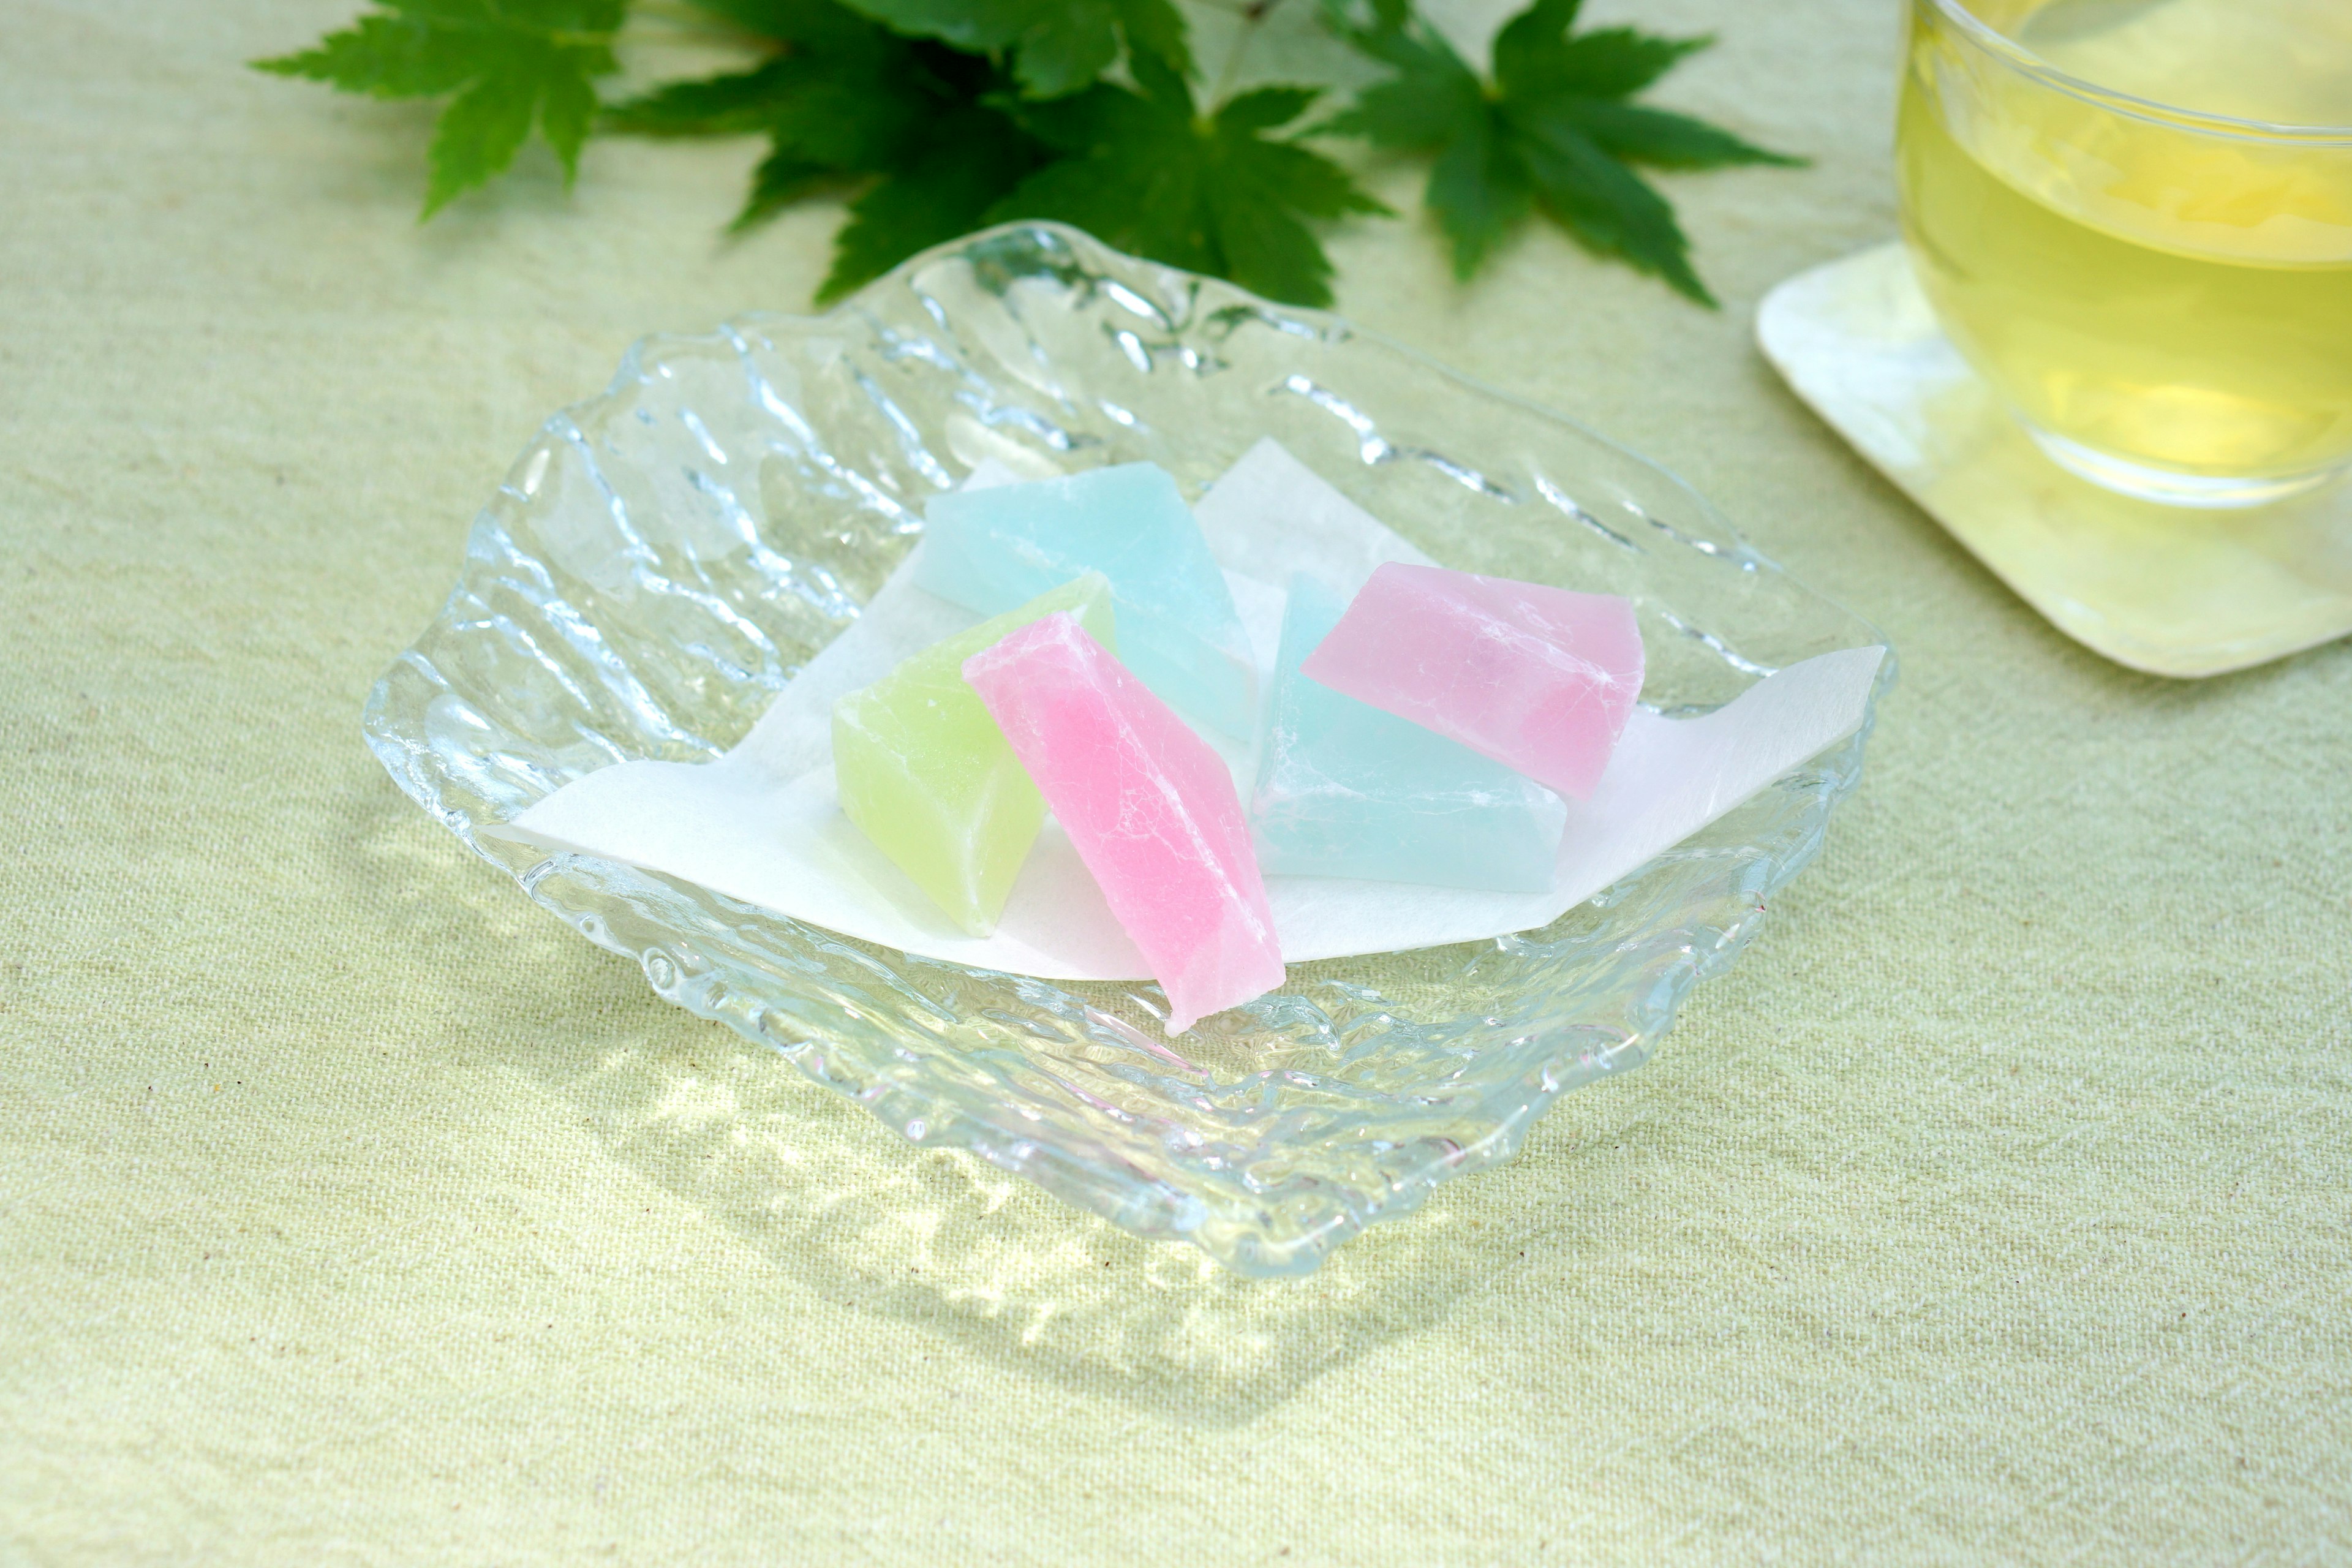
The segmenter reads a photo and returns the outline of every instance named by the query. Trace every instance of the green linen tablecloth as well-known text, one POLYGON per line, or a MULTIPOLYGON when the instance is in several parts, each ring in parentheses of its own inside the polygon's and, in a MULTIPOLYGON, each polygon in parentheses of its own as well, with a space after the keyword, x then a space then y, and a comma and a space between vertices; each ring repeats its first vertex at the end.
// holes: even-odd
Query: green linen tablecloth
MULTIPOLYGON (((1709 315, 1539 232, 1461 289, 1421 219, 1359 222, 1335 237, 1345 310, 1492 382, 1580 416, 1684 473, 1793 572, 1886 627, 1905 661, 1860 795, 1734 974, 1704 988, 1653 1066, 1563 1101, 1519 1155, 1294 1284, 1247 1284, 1107 1227, 962 1156, 916 1151, 742 1041, 656 1001, 635 969, 559 928, 398 795, 359 742, 362 696, 451 584, 467 521, 545 413, 601 385, 633 336, 807 300, 838 208, 814 205, 739 244, 717 237, 758 147, 595 143, 569 197, 542 153, 499 194, 416 226, 425 110, 341 99, 239 68, 343 19, 350 0, 16 0, 0 50, 0 1562, 26 1563, 1102 1562, 1322 1563, 2338 1562, 2352 1551, 2352 645, 2195 686, 2128 675, 2062 639, 1849 453, 1775 383, 1748 342, 1754 303, 1780 277, 1887 236, 1896 0, 1658 0, 1643 22, 1724 35, 1667 95, 1816 163, 1672 182, 1725 310, 1709 315)), ((1371 163, 1376 188, 1410 206, 1415 171, 1371 163)))

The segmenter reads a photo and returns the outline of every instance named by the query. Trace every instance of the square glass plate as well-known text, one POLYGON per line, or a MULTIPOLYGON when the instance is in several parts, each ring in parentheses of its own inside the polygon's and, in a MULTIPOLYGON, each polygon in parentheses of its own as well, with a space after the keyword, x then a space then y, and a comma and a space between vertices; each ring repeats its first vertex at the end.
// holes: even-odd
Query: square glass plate
POLYGON ((1070 228, 1019 224, 917 257, 824 317, 748 316, 705 336, 653 338, 632 349, 606 393, 551 418, 473 526, 458 583, 438 618, 375 686, 363 720, 369 744, 404 791, 541 904, 600 945, 636 960, 660 995, 770 1046, 917 1143, 963 1148, 1137 1234, 1190 1240, 1244 1275, 1304 1274, 1364 1226, 1412 1212, 1438 1183, 1500 1161, 1560 1093, 1646 1060, 1692 985, 1730 963, 1858 780, 1867 728, 1547 929, 1478 943, 1291 966, 1286 989, 1167 1040, 1154 985, 1061 983, 974 970, 856 942, 628 865, 528 847, 499 827, 570 780, 624 759, 710 760, 738 741, 803 663, 847 626, 915 541, 923 502, 990 457, 1029 470, 1151 459, 1194 496, 1261 436, 1271 435, 1376 516, 1447 565, 1632 597, 1649 648, 1644 703, 1671 715, 1710 710, 1783 664, 1883 638, 1755 553, 1703 500, 1668 474, 1559 416, 1480 386, 1329 315, 1272 305, 1225 284, 1118 254, 1070 228))

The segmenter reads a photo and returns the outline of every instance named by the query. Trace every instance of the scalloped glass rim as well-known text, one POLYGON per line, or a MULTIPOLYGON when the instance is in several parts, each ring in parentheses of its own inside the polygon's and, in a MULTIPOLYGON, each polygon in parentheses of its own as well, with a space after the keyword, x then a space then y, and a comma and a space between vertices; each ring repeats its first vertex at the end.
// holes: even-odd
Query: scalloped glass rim
POLYGON ((378 681, 363 716, 367 742, 403 789, 541 905, 600 945, 637 961, 660 995, 775 1049, 917 1144, 963 1148, 1139 1235, 1187 1239, 1244 1275, 1303 1275, 1364 1226, 1410 1214, 1439 1183, 1500 1161, 1560 1093, 1647 1060, 1690 987, 1730 963, 1858 781, 1868 728, 1545 930, 1475 944, 1294 966, 1287 989, 1165 1041, 1157 986, 1049 983, 921 959, 852 941, 627 865, 531 848, 498 827, 569 780, 623 758, 709 759, 736 742, 803 661, 848 624, 919 532, 920 501, 979 462, 1160 461, 1193 495, 1261 435, 1272 434, 1387 523, 1448 564, 1633 596, 1652 657, 1643 701, 1665 712, 1702 712, 1796 658, 1885 639, 1759 556, 1688 486, 1569 420, 1467 380, 1383 337, 1109 248, 1059 225, 992 229, 915 258, 823 317, 747 316, 705 336, 649 338, 632 348, 606 392, 551 418, 473 526, 459 582, 436 620, 378 681))

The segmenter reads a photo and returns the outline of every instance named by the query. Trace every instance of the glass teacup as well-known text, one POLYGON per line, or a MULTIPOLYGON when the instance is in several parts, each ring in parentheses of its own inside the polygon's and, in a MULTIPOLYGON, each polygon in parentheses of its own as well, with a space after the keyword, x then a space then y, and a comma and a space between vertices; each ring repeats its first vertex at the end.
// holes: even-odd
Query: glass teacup
POLYGON ((2352 0, 1914 0, 1897 142, 1905 232, 1923 284, 1947 332, 2053 459, 2085 478, 2125 493, 2183 506, 2258 506, 2316 486, 2352 467, 2352 0))

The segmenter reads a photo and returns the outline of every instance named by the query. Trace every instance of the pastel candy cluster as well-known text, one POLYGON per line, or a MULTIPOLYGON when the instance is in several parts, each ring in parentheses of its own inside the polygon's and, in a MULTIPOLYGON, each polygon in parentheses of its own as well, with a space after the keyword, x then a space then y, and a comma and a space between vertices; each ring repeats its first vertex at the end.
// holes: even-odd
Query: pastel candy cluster
POLYGON ((1225 761, 1175 710, 1228 734, 1250 733, 1257 700, 1255 660, 1224 578, 1171 478, 1145 463, 1037 483, 957 492, 933 500, 917 583, 992 618, 917 656, 835 706, 834 740, 839 795, 847 816, 964 931, 992 932, 1050 808, 1168 997, 1171 1034, 1281 984, 1284 970, 1264 874, 1322 875, 1528 892, 1549 889, 1568 811, 1559 796, 1588 797, 1601 776, 1643 685, 1642 644, 1627 601, 1428 567, 1384 564, 1349 605, 1310 576, 1292 580, 1247 811, 1225 761))
POLYGON ((1245 816, 1225 762, 1169 707, 1171 700, 1214 728, 1246 736, 1255 721, 1255 661, 1223 577, 1171 478, 1140 463, 1036 483, 962 491, 933 500, 915 582, 931 593, 998 617, 907 660, 882 681, 840 699, 834 713, 836 783, 845 813, 964 931, 982 937, 993 930, 1049 806, 1169 998, 1171 1033, 1281 984, 1283 963, 1245 816))

